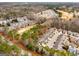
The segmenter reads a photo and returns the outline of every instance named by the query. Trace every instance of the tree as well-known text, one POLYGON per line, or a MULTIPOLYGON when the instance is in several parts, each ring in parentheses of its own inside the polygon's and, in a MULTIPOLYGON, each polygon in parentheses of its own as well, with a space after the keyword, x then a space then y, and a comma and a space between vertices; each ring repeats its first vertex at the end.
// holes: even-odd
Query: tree
POLYGON ((0 43, 3 43, 4 39, 4 38, 1 34, 0 36, 0 43))
POLYGON ((20 39, 20 35, 18 34, 16 30, 10 30, 8 33, 9 36, 13 38, 11 39, 15 39, 19 40, 20 39))
POLYGON ((7 43, 4 43, 0 44, 0 51, 6 53, 6 54, 10 54, 11 53, 11 49, 9 45, 7 43))
POLYGON ((60 56, 74 56, 74 54, 69 52, 65 50, 63 51, 54 49, 47 47, 43 47, 48 53, 49 51, 49 55, 53 55, 60 56))
POLYGON ((12 45, 11 47, 12 51, 14 51, 16 54, 17 56, 20 52, 20 50, 16 45, 12 45))

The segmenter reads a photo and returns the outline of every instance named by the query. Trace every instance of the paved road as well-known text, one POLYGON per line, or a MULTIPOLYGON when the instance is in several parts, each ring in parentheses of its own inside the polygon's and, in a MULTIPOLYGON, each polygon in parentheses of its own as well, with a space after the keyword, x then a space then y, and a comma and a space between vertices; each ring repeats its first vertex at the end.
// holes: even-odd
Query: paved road
POLYGON ((58 44, 59 44, 63 35, 62 33, 61 35, 59 35, 53 47, 53 48, 57 49, 58 48, 58 44))
POLYGON ((42 36, 43 37, 39 39, 39 42, 46 42, 44 41, 48 39, 48 38, 51 34, 52 33, 54 32, 51 30, 49 31, 48 31, 42 36))
POLYGON ((33 26, 28 26, 24 28, 21 28, 19 31, 18 29, 18 34, 21 34, 25 31, 30 29, 34 27, 36 25, 31 25, 33 26))

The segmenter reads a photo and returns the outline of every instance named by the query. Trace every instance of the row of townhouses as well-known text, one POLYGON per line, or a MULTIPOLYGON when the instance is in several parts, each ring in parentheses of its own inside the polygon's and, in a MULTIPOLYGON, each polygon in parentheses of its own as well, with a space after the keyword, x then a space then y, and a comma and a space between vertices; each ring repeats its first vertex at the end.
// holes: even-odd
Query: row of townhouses
POLYGON ((44 37, 39 38, 39 42, 38 43, 39 45, 44 47, 47 46, 50 48, 52 48, 60 50, 65 50, 63 48, 64 46, 68 46, 68 51, 72 52, 78 55, 79 53, 79 33, 68 31, 60 29, 52 28, 53 29, 49 29, 43 36, 44 37))
POLYGON ((7 25, 8 28, 13 29, 17 29, 22 28, 28 26, 32 24, 34 24, 34 22, 29 20, 29 19, 26 18, 28 17, 20 17, 16 18, 14 21, 14 19, 4 20, 0 20, 0 24, 2 27, 0 27, 0 29, 4 30, 1 28, 4 27, 6 27, 7 25), (4 26, 2 26, 2 25, 3 25, 4 26))

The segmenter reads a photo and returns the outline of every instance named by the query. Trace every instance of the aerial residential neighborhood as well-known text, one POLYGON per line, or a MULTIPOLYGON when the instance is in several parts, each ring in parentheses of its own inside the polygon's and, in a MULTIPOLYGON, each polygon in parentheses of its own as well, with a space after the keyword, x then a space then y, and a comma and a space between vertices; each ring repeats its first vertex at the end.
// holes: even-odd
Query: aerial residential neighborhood
POLYGON ((59 3, 53 2, 55 3, 51 2, 41 2, 43 3, 37 2, 26 2, 28 3, 22 2, 12 2, 8 3, 2 2, 0 4, 0 56, 78 56, 79 54, 79 3, 64 3, 66 2, 62 3, 58 2, 59 3))

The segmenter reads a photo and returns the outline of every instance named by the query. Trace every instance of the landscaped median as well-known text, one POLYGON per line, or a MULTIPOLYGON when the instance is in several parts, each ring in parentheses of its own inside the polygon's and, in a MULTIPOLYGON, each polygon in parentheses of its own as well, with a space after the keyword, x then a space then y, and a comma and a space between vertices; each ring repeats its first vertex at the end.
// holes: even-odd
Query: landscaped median
POLYGON ((28 31, 26 30, 22 35, 22 40, 23 42, 29 49, 34 50, 36 48, 33 48, 39 46, 37 45, 38 39, 42 34, 43 36, 43 34, 46 29, 45 27, 40 25, 37 25, 35 26, 29 30, 28 31))

